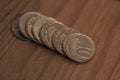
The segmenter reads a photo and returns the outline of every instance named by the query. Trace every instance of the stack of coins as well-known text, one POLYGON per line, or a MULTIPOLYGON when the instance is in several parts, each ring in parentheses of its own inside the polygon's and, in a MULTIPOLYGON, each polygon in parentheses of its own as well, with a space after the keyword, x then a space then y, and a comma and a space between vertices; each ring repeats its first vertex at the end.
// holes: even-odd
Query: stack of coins
POLYGON ((41 44, 53 50, 55 50, 59 52, 61 54, 77 62, 86 62, 90 60, 93 56, 95 52, 95 46, 92 40, 87 36, 80 33, 76 30, 71 28, 69 28, 65 25, 58 21, 50 17, 48 17, 36 12, 30 12, 23 14, 17 17, 13 22, 11 29, 13 34, 18 38, 22 40, 29 40, 39 44, 41 44))

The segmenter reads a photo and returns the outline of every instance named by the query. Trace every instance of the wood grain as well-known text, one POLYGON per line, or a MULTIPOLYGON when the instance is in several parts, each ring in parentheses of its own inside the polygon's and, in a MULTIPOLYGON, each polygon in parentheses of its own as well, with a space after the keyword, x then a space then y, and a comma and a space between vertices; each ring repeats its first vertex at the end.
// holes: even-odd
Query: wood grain
POLYGON ((1 0, 0 5, 0 80, 120 80, 120 1, 118 0, 25 0, 23 1, 19 0, 1 0), (96 54, 94 58, 90 61, 86 63, 76 63, 60 55, 56 52, 50 50, 40 45, 25 41, 22 41, 17 39, 11 34, 10 30, 10 26, 14 17, 21 13, 25 12, 29 12, 30 11, 36 11, 42 13, 47 16, 50 16, 60 21, 68 26, 76 29, 80 31, 80 32, 89 36, 92 38, 96 45, 96 54))

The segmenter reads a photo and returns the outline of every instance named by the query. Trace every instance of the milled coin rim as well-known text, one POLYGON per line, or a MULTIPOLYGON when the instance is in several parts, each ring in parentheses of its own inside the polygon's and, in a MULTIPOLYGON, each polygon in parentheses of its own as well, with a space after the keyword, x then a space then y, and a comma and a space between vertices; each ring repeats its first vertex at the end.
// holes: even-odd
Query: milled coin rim
POLYGON ((67 37, 65 39, 63 43, 63 48, 65 53, 68 57, 69 58, 77 62, 86 62, 92 59, 95 54, 95 49, 96 51, 95 45, 92 39, 86 35, 81 34, 79 33, 75 33, 71 35, 70 35, 67 37), (71 45, 67 45, 68 39, 71 37, 77 36, 75 35, 79 36, 83 36, 87 38, 85 39, 88 39, 92 45, 93 47, 92 48, 93 50, 90 56, 86 58, 87 57, 81 58, 79 56, 75 56, 70 53, 70 52, 67 48, 71 47, 69 46, 71 45), (73 56, 74 56, 74 57, 73 58, 73 56))

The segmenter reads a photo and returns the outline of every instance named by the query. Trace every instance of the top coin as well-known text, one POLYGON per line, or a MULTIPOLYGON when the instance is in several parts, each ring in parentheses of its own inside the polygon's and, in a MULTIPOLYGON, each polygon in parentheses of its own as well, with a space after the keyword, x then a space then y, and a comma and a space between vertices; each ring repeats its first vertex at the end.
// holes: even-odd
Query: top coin
POLYGON ((41 14, 36 12, 30 12, 26 13, 22 16, 21 17, 19 21, 19 25, 21 33, 27 38, 29 38, 29 37, 26 32, 25 29, 26 24, 29 18, 30 19, 32 17, 37 16, 41 16, 41 14))
POLYGON ((95 52, 95 45, 91 39, 87 36, 79 33, 76 33, 72 34, 65 38, 64 42, 63 43, 63 48, 66 55, 71 59, 77 62, 86 62, 92 58, 95 52))

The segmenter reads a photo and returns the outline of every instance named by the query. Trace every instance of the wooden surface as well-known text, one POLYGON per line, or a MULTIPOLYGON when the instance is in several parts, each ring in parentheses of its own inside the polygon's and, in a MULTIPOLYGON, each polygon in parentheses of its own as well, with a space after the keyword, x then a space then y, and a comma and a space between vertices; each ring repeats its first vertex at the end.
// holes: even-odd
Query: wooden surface
POLYGON ((120 0, 0 0, 0 80, 120 80, 120 0), (10 29, 10 25, 14 17, 18 14, 25 12, 29 12, 30 11, 36 11, 44 14, 45 15, 53 17, 58 20, 70 27, 72 27, 80 31, 80 32, 89 36, 92 38, 96 45, 96 54, 94 58, 90 61, 86 63, 76 63, 67 59, 56 52, 50 50, 40 45, 35 44, 30 42, 18 40, 11 34, 10 29))

